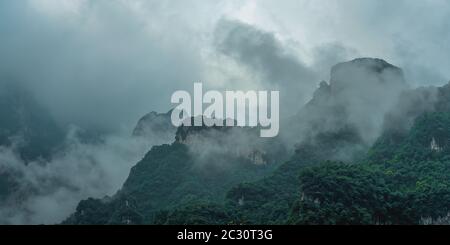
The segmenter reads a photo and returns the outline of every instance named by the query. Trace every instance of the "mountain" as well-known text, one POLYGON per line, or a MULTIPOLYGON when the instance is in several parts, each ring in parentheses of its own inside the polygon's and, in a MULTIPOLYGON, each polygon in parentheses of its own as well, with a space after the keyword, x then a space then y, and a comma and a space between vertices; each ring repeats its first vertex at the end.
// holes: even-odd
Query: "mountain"
POLYGON ((54 120, 50 114, 34 100, 32 95, 18 84, 2 82, 0 82, 0 146, 9 147, 14 147, 19 155, 26 161, 33 160, 39 158, 49 158, 54 150, 59 147, 64 139, 64 132, 54 120))
POLYGON ((37 161, 51 158, 52 153, 58 150, 62 145, 65 136, 64 132, 54 120, 49 113, 34 100, 32 95, 18 84, 0 81, 0 153, 2 156, 0 167, 0 204, 8 198, 12 194, 16 192, 17 183, 18 179, 13 169, 12 164, 26 164, 31 161, 37 161), (3 157, 3 152, 11 149, 20 159, 19 163, 10 159, 7 156, 3 157))
POLYGON ((283 125, 280 137, 273 139, 262 139, 258 137, 257 130, 249 128, 203 127, 179 127, 173 144, 154 147, 131 171, 127 181, 116 195, 102 199, 90 199, 80 202, 75 212, 63 224, 310 224, 409 224, 441 222, 447 217, 449 204, 450 131, 450 86, 410 89, 405 80, 401 69, 379 59, 362 58, 336 65, 332 68, 329 82, 322 82, 310 102, 300 109, 298 113, 283 125), (295 148, 292 153, 287 148, 295 148))
POLYGON ((233 186, 244 181, 253 181, 271 171, 277 166, 278 159, 282 156, 276 147, 271 147, 259 137, 259 131, 251 128, 201 127, 196 128, 186 127, 179 127, 176 134, 176 140, 172 145, 154 146, 138 164, 133 167, 128 178, 119 192, 112 197, 101 200, 91 199, 80 202, 75 213, 64 222, 64 224, 132 224, 161 222, 162 217, 171 209, 203 201, 209 206, 218 205, 223 202, 226 192, 233 186), (249 140, 243 143, 242 139, 249 140))

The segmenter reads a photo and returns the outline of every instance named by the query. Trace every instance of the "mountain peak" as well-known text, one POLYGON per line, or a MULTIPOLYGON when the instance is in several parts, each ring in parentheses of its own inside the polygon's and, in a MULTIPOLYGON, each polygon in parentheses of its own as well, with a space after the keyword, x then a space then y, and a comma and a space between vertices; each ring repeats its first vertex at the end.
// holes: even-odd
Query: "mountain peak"
POLYGON ((397 103, 400 94, 409 88, 405 80, 401 69, 381 59, 367 58, 360 58, 337 64, 332 68, 329 82, 321 82, 312 99, 300 113, 299 117, 305 119, 307 131, 306 135, 314 135, 326 132, 336 132, 349 127, 355 129, 363 141, 367 145, 371 145, 378 136, 386 113, 397 103))

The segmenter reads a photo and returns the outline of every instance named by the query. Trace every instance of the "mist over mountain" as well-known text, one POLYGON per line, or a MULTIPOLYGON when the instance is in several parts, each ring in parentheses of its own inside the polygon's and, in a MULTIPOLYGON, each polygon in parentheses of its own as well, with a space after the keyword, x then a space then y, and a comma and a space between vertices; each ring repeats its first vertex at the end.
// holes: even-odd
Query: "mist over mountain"
POLYGON ((139 137, 143 137, 162 141, 160 144, 169 142, 173 141, 177 128, 172 124, 171 119, 172 109, 166 113, 151 112, 140 119, 137 124, 133 131, 133 136, 139 137))
POLYGON ((208 0, 183 1, 131 0, 2 0, 0 4, 0 224, 417 224, 450 223, 449 143, 450 83, 443 85, 450 77, 450 28, 450 2, 413 0, 321 1, 297 0, 274 1, 208 0), (280 133, 276 138, 260 139, 258 127, 174 127, 171 122, 171 94, 180 90, 191 92, 194 82, 202 82, 204 90, 230 91, 276 90, 280 92, 280 133))
MULTIPOLYGON (((2 221, 8 223, 56 223, 66 218, 63 224, 120 224, 249 223, 260 223, 311 222, 306 220, 299 221, 292 218, 290 212, 299 205, 297 173, 314 166, 320 167, 323 161, 367 162, 378 165, 382 161, 389 161, 398 154, 396 149, 408 138, 409 131, 416 124, 416 119, 427 113, 447 113, 449 109, 448 85, 441 87, 410 88, 405 81, 402 70, 380 59, 362 58, 332 66, 329 82, 321 82, 310 101, 303 106, 299 105, 299 111, 289 118, 280 135, 273 139, 259 138, 258 128, 199 127, 173 127, 170 120, 171 111, 164 114, 152 112, 141 118, 128 136, 94 136, 97 140, 87 141, 82 129, 70 126, 65 132, 55 123, 51 124, 60 130, 58 149, 50 153, 45 149, 51 149, 52 143, 42 144, 39 157, 28 161, 7 141, 2 150, 2 221), (141 161, 137 160, 154 145, 141 161), (127 170, 137 162, 127 177, 127 170), (68 175, 64 174, 68 168, 74 169, 68 175), (19 203, 15 208, 8 207, 13 203, 19 203), (89 198, 76 205, 78 200, 89 198), (75 213, 69 214, 76 207, 75 213)), ((13 97, 3 96, 4 103, 21 102, 16 106, 31 115, 42 109, 31 103, 24 103, 16 93, 13 97)), ((431 134, 421 147, 432 149, 445 149, 446 136, 431 134), (429 147, 436 141, 434 148, 429 147)), ((24 128, 5 132, 4 139, 10 140, 24 128)), ((438 218, 446 216, 440 210, 439 215, 428 213, 426 217, 438 218)), ((417 218, 400 222, 419 222, 417 218)), ((45 122, 52 122, 51 117, 48 113, 45 122)), ((18 126, 24 117, 17 117, 18 126)), ((327 223, 328 217, 321 217, 327 223)))
MULTIPOLYGON (((328 134, 338 134, 342 131, 351 132, 357 138, 353 144, 355 152, 370 147, 382 132, 386 113, 394 109, 398 103, 400 94, 407 91, 409 87, 404 78, 402 70, 380 59, 362 58, 334 65, 331 70, 329 82, 322 81, 314 93, 313 98, 292 117, 286 120, 283 125, 281 137, 292 145, 306 141, 314 142, 319 135, 328 134)), ((336 157, 340 156, 344 160, 351 160, 352 152, 350 145, 345 152, 336 153, 336 157)))

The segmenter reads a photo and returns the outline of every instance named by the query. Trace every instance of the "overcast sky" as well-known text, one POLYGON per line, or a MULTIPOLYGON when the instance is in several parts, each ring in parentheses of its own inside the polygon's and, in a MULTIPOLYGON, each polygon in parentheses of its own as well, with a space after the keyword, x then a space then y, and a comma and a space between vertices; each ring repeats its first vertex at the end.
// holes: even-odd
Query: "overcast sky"
POLYGON ((112 127, 133 125, 143 114, 152 110, 165 111, 170 108, 170 95, 177 89, 192 89, 192 83, 200 81, 213 89, 251 89, 278 88, 292 98, 300 104, 306 101, 321 80, 329 80, 329 68, 336 63, 359 57, 378 57, 403 68, 408 81, 411 85, 442 85, 450 80, 450 1, 444 0, 272 0, 232 1, 191 0, 187 1, 134 0, 0 0, 0 80, 20 82, 32 91, 42 103, 49 107, 54 115, 61 121, 112 127))

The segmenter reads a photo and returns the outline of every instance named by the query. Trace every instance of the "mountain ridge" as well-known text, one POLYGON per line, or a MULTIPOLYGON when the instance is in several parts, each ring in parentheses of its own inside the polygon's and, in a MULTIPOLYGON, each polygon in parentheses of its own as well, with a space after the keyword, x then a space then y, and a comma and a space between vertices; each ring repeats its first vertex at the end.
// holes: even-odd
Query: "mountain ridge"
MULTIPOLYGON (((189 154, 191 145, 177 139, 173 144, 154 147, 139 164, 134 167, 123 188, 112 200, 131 199, 138 207, 127 210, 126 214, 140 218, 133 222, 127 215, 117 216, 117 201, 108 201, 104 209, 109 210, 108 218, 102 224, 154 223, 161 224, 293 224, 409 223, 419 223, 421 211, 427 217, 437 218, 444 215, 445 211, 433 212, 424 209, 420 201, 414 203, 415 210, 407 210, 396 215, 399 209, 388 209, 380 203, 372 209, 363 202, 357 202, 362 210, 355 212, 341 207, 341 199, 332 191, 341 189, 332 186, 341 181, 333 179, 337 173, 356 176, 346 184, 351 188, 361 189, 368 195, 388 195, 388 199, 403 200, 394 204, 401 206, 408 202, 410 195, 397 189, 400 194, 391 193, 392 185, 381 185, 379 181, 393 181, 385 176, 389 168, 380 172, 380 168, 396 158, 412 158, 398 153, 408 145, 407 136, 427 129, 414 126, 423 124, 421 117, 427 117, 428 113, 441 113, 444 117, 432 119, 446 122, 447 105, 450 97, 447 93, 450 84, 440 88, 410 89, 406 83, 401 69, 379 59, 363 58, 339 64, 332 68, 330 83, 322 82, 313 97, 293 119, 297 124, 284 130, 284 134, 288 133, 287 142, 295 143, 295 152, 288 155, 289 160, 280 162, 261 172, 248 171, 239 157, 225 162, 229 164, 236 161, 238 167, 224 175, 224 170, 205 167, 229 153, 212 148, 211 155, 201 159, 194 158, 203 154, 199 151, 189 154), (309 194, 310 187, 318 186, 331 180, 328 191, 334 199, 326 201, 336 206, 320 206, 322 198, 309 194), (204 177, 212 173, 221 175, 228 184, 223 186, 213 182, 205 181, 204 177), (208 164, 200 166, 206 175, 198 175, 191 167, 203 161, 208 164), (166 188, 170 182, 175 187, 161 193, 158 188, 166 188), (359 185, 353 182, 369 178, 367 184, 359 185), (398 111, 404 111, 406 116, 397 119, 398 111), (384 98, 375 92, 388 90, 384 98), (427 103, 423 108, 415 108, 416 103, 427 103), (159 179, 158 182, 148 182, 148 178, 159 179), (369 120, 360 120, 370 112, 369 120), (155 206, 158 199, 166 201, 155 206), (382 218, 378 212, 388 212, 382 218), (357 164, 344 164, 342 160, 357 164), (256 174, 248 179, 249 172, 256 174), (150 196, 160 192, 160 197, 150 196), (299 182, 298 175, 305 176, 299 182), (168 194, 174 199, 165 199, 168 194), (366 107, 353 107, 362 104, 366 107), (380 187, 384 192, 377 193, 380 187), (349 91, 341 89, 348 86, 349 91), (134 195, 127 192, 133 190, 134 195)), ((96 200, 81 201, 76 211, 63 224, 83 224, 94 222, 95 213, 86 216, 86 210, 96 210, 96 200)), ((228 134, 213 129, 201 132, 215 132, 198 141, 203 142, 198 149, 215 143, 228 134)), ((414 150, 404 150, 410 153, 422 149, 433 152, 431 137, 425 144, 414 150)), ((285 143, 286 134, 267 144, 270 145, 285 143)), ((408 165, 400 161, 399 170, 413 172, 417 170, 404 170, 408 165)), ((440 150, 442 140, 434 135, 436 143, 440 150)), ((444 197, 439 203, 446 202, 444 197)), ((438 166, 445 167, 446 162, 438 166)), ((351 198, 343 194, 342 198, 351 198)), ((226 141, 231 145, 233 141, 226 141)))

